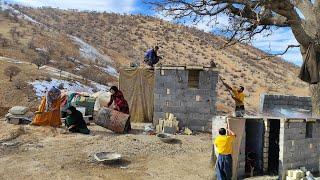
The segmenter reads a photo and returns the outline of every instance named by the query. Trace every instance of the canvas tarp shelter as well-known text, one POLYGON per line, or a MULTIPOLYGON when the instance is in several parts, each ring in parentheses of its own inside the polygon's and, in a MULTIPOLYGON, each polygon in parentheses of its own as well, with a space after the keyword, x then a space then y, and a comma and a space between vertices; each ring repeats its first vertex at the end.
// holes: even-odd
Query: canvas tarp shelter
POLYGON ((146 122, 153 122, 154 98, 154 71, 146 69, 138 68, 133 68, 131 69, 120 69, 119 86, 121 91, 123 92, 124 96, 128 102, 130 111, 130 121, 133 122, 145 123, 146 122))

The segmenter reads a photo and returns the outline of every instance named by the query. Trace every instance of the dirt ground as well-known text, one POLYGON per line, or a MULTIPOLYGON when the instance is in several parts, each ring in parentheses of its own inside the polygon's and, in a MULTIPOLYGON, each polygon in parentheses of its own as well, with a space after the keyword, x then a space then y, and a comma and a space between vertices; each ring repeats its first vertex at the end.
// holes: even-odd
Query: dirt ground
POLYGON ((155 136, 147 135, 143 135, 141 131, 135 130, 132 134, 122 135, 117 135, 101 127, 93 125, 89 126, 92 131, 92 135, 70 134, 66 134, 64 129, 60 128, 25 126, 12 125, 0 120, 1 131, 0 134, 0 180, 13 179, 17 180, 22 179, 26 180, 33 179, 88 179, 92 180, 105 179, 162 179, 184 179, 189 180, 200 179, 211 180, 212 169, 210 168, 211 140, 210 134, 201 134, 189 136, 181 135, 176 136, 180 141, 175 144, 167 144, 162 142, 155 136), (105 164, 96 162, 93 157, 95 153, 101 151, 111 151, 120 153, 124 156, 123 160, 115 164, 105 164))

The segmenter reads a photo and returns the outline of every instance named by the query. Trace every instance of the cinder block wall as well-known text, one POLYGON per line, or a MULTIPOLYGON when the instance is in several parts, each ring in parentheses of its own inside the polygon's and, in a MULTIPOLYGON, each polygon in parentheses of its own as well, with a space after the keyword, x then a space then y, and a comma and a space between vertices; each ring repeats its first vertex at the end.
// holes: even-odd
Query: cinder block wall
POLYGON ((155 74, 154 106, 154 124, 158 124, 159 118, 164 118, 166 112, 174 114, 178 119, 180 127, 188 127, 193 130, 206 131, 211 131, 211 119, 216 113, 216 86, 218 79, 218 72, 213 70, 201 70, 199 76, 199 88, 188 88, 188 74, 189 70, 183 69, 156 69, 155 74))
POLYGON ((320 151, 320 121, 315 121, 312 126, 312 138, 306 137, 306 120, 297 120, 287 119, 281 122, 280 131, 280 153, 279 155, 282 179, 284 178, 286 170, 299 168, 303 166, 309 170, 315 172, 319 171, 320 151))
POLYGON ((281 108, 286 109, 292 109, 294 108, 307 110, 303 112, 307 116, 312 116, 312 108, 311 97, 304 97, 294 96, 284 95, 280 95, 262 94, 260 97, 260 113, 264 115, 278 117, 285 117, 278 113, 278 112, 281 108))
MULTIPOLYGON (((285 179, 286 175, 286 170, 292 169, 296 169, 302 167, 306 167, 308 171, 316 172, 320 171, 320 120, 313 120, 312 124, 312 138, 306 137, 306 124, 312 119, 297 119, 275 118, 271 118, 280 121, 279 148, 279 175, 280 179, 285 179)), ((270 124, 269 119, 265 118, 260 119, 264 121, 264 129, 265 127, 264 136, 263 161, 263 167, 264 173, 267 173, 268 167, 268 158, 269 154, 268 150, 269 144, 269 138, 270 124)), ((244 131, 243 137, 240 148, 240 152, 238 162, 238 179, 242 179, 245 174, 245 154, 246 134, 244 131)), ((212 138, 214 139, 218 134, 219 128, 227 126, 227 122, 228 118, 224 116, 217 116, 212 119, 212 138)))

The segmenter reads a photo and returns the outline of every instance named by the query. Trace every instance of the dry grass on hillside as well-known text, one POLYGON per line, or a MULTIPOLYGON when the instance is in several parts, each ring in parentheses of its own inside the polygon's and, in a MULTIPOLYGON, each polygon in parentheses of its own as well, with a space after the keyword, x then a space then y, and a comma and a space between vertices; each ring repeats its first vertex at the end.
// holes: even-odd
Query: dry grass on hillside
MULTIPOLYGON (((161 46, 160 54, 164 56, 162 64, 189 65, 209 65, 210 60, 216 61, 221 76, 225 78, 227 82, 234 86, 244 85, 246 89, 246 105, 251 112, 257 112, 260 93, 272 93, 291 94, 304 96, 309 95, 308 86, 297 78, 298 68, 277 58, 265 59, 261 59, 264 55, 261 51, 246 45, 240 44, 224 49, 219 48, 226 43, 224 39, 195 29, 169 23, 165 21, 157 19, 151 17, 123 15, 103 13, 77 12, 60 10, 49 8, 41 9, 19 8, 24 12, 40 22, 49 26, 54 30, 49 31, 21 20, 17 21, 13 18, 7 17, 0 15, 0 31, 3 37, 9 40, 10 44, 8 47, 0 47, 0 55, 14 58, 31 62, 40 55, 35 49, 36 47, 49 51, 50 58, 54 60, 51 65, 57 67, 62 67, 67 71, 80 75, 82 73, 74 69, 81 65, 69 59, 79 59, 79 52, 78 48, 67 36, 67 34, 73 35, 85 40, 116 61, 116 66, 124 65, 127 66, 131 61, 141 62, 144 52, 149 48, 156 44, 161 46), (21 32, 17 38, 20 43, 16 43, 10 32, 15 26, 17 32, 21 32)), ((223 86, 219 83, 217 88, 218 92, 218 99, 217 106, 219 112, 231 112, 233 108, 233 101, 228 95, 223 86)), ((109 77, 104 77, 96 80, 102 82, 113 81, 117 80, 109 77)), ((95 74, 105 74, 96 68, 94 68, 95 74)), ((90 59, 81 61, 90 64, 90 59)))
MULTIPOLYGON (((226 41, 222 38, 214 36, 195 29, 173 24, 157 19, 151 17, 137 16, 126 16, 114 14, 82 12, 76 12, 53 9, 33 9, 23 8, 23 11, 43 23, 65 32, 82 38, 89 42, 107 54, 112 54, 112 57, 120 64, 127 64, 131 61, 141 61, 145 50, 155 45, 161 45, 160 54, 164 55, 163 64, 187 65, 208 65, 212 59, 216 62, 220 71, 220 75, 225 78, 227 82, 234 86, 243 85, 246 87, 246 91, 247 97, 246 102, 248 109, 255 113, 258 107, 260 93, 274 93, 291 94, 305 96, 309 95, 308 86, 297 78, 298 68, 278 58, 264 59, 265 54, 258 50, 247 45, 240 44, 224 49, 219 49, 226 41)), ((234 101, 228 96, 228 94, 219 82, 218 89, 218 110, 223 111, 230 111, 234 101)))

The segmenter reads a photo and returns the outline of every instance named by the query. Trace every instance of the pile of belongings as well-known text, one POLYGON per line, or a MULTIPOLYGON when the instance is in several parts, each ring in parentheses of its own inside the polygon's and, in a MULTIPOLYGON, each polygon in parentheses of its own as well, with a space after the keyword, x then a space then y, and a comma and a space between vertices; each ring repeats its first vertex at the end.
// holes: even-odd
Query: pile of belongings
POLYGON ((179 122, 178 122, 176 117, 171 113, 166 113, 166 118, 164 119, 159 119, 159 123, 156 127, 156 132, 159 133, 165 133, 174 134, 178 132, 179 130, 179 122))
POLYGON ((95 98, 93 97, 82 95, 80 95, 76 97, 74 101, 75 107, 84 107, 85 109, 85 115, 93 115, 94 108, 95 102, 95 98))
POLYGON ((309 170, 308 172, 305 167, 301 167, 300 169, 290 170, 287 171, 287 175, 286 180, 315 180, 315 179, 309 170))
POLYGON ((91 97, 88 93, 80 93, 72 92, 68 92, 62 95, 63 99, 61 105, 61 111, 64 112, 65 112, 68 107, 72 106, 76 107, 80 107, 85 108, 85 114, 84 112, 83 116, 89 115, 93 115, 93 112, 96 99, 95 97, 91 97))
POLYGON ((107 107, 107 106, 109 102, 111 97, 111 93, 106 91, 100 91, 95 93, 91 96, 97 99, 96 100, 94 106, 94 111, 99 111, 101 107, 107 107))
POLYGON ((128 124, 129 119, 129 115, 124 113, 107 108, 103 107, 102 109, 101 107, 97 115, 97 116, 94 120, 95 124, 96 124, 103 127, 108 129, 116 133, 124 133, 126 125, 127 122, 128 124))
POLYGON ((17 124, 29 124, 31 123, 34 116, 35 115, 31 112, 30 112, 28 107, 19 106, 15 106, 10 109, 8 114, 5 116, 8 123, 19 125, 17 124))

